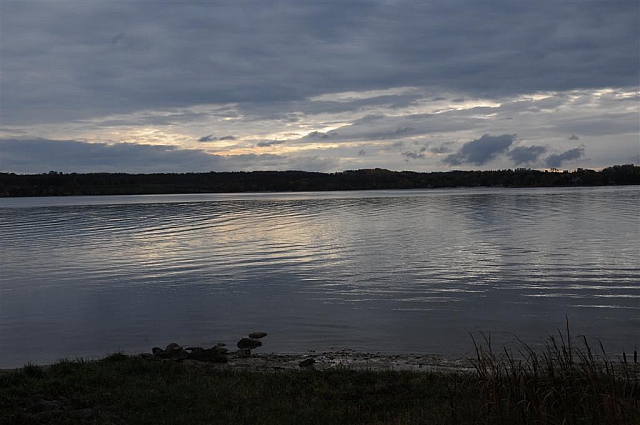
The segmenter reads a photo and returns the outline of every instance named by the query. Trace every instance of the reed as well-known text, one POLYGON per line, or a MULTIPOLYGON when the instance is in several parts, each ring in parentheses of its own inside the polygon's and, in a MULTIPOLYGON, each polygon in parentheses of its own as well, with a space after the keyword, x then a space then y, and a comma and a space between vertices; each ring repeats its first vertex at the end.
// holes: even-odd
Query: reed
POLYGON ((598 342, 599 352, 595 352, 586 336, 571 336, 568 320, 565 332, 558 331, 558 335, 549 336, 542 350, 538 351, 516 337, 518 344, 516 350, 503 348, 497 353, 492 349, 490 337, 481 333, 483 338, 478 341, 471 335, 475 348, 475 356, 471 361, 474 369, 475 385, 481 404, 481 417, 485 418, 485 423, 516 423, 598 424, 613 424, 638 423, 639 391, 638 385, 640 370, 637 357, 637 348, 633 354, 633 361, 629 361, 625 352, 616 361, 610 357, 602 344, 598 342))

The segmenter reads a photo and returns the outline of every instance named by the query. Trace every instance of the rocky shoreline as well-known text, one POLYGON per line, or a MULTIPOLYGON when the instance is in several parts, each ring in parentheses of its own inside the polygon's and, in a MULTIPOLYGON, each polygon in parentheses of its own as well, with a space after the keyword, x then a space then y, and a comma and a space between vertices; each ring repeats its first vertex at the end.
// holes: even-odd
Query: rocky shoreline
MULTIPOLYGON (((378 371, 389 370, 423 372, 463 372, 472 370, 472 366, 468 358, 452 358, 438 355, 411 353, 396 354, 363 352, 351 349, 317 352, 312 350, 302 353, 254 353, 256 349, 262 347, 262 339, 268 335, 263 332, 254 332, 240 339, 234 348, 228 349, 225 343, 218 343, 208 348, 196 346, 182 345, 172 342, 164 348, 153 347, 150 352, 132 355, 148 361, 161 362, 173 362, 206 370, 239 370, 255 372, 268 372, 302 370, 327 370, 345 368, 355 370, 371 370, 378 371)), ((18 370, 18 367, 8 369, 0 369, 0 374, 18 370)), ((41 367, 48 368, 47 364, 41 367)))
POLYGON ((265 372, 270 371, 301 370, 324 370, 342 368, 361 370, 389 370, 459 372, 472 369, 468 359, 464 358, 452 359, 437 355, 370 353, 347 349, 322 352, 309 351, 305 353, 252 353, 253 350, 262 346, 261 339, 268 335, 263 332, 256 332, 239 340, 237 344, 238 350, 229 350, 224 343, 219 343, 209 348, 187 346, 183 347, 176 343, 170 343, 166 348, 154 347, 151 353, 141 353, 140 357, 149 361, 172 361, 207 369, 227 369, 265 372))

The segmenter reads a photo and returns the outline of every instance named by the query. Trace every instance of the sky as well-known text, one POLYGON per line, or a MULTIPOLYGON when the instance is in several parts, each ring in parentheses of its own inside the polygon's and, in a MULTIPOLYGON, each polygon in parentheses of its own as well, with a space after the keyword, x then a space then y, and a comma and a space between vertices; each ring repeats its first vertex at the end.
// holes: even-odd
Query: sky
POLYGON ((199 1, 3 0, 1 4, 1 62, 0 171, 21 173, 64 172, 178 172, 292 170, 332 172, 366 168, 421 171, 480 170, 515 168, 598 169, 616 164, 640 163, 640 4, 637 0, 623 1, 491 1, 323 1, 199 1))

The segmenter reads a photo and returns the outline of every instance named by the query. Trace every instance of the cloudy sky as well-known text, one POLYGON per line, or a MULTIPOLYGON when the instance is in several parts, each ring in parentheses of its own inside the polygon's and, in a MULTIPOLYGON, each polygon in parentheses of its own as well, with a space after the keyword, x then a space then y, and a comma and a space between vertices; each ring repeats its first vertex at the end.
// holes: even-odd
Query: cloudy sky
POLYGON ((333 171, 378 167, 396 170, 437 171, 456 169, 551 168, 599 168, 615 164, 640 163, 639 25, 640 7, 637 0, 621 1, 392 1, 126 1, 2 1, 0 170, 21 173, 89 171, 158 172, 254 170, 286 170, 333 171))

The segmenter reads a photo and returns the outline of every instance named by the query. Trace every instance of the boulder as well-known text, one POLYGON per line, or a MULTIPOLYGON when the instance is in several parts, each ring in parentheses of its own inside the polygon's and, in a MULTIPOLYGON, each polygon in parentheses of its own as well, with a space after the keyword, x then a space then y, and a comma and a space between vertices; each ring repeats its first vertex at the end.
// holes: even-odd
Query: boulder
POLYGON ((247 335, 252 339, 260 339, 268 335, 267 333, 263 332, 254 332, 247 335))
POLYGON ((179 344, 175 343, 170 343, 165 349, 165 351, 178 351, 182 350, 182 348, 179 344))
POLYGON ((157 352, 156 356, 163 359, 179 360, 183 360, 189 357, 188 353, 182 347, 176 343, 170 343, 163 351, 157 352))
POLYGON ((242 339, 238 341, 237 346, 238 348, 243 349, 249 349, 249 350, 262 346, 262 342, 254 339, 246 338, 242 338, 242 339))
POLYGON ((152 354, 154 355, 158 355, 164 351, 162 348, 158 347, 153 347, 152 350, 152 354))

